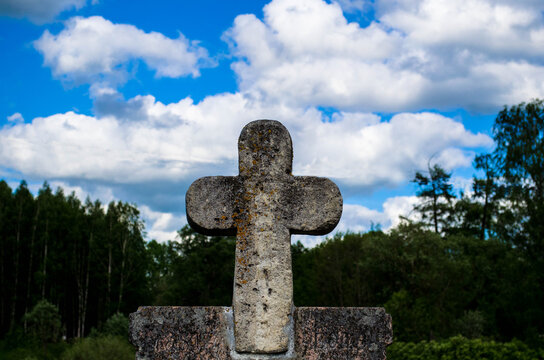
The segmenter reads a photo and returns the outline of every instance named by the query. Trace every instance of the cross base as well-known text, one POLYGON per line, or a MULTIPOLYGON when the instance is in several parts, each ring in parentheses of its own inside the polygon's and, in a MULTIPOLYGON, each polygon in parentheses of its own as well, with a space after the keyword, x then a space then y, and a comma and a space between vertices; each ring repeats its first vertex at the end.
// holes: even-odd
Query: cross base
POLYGON ((392 343, 392 324, 390 315, 382 308, 343 308, 305 307, 295 308, 292 321, 294 328, 291 333, 289 350, 285 353, 264 355, 250 354, 240 354, 235 351, 234 346, 232 311, 231 307, 140 307, 137 312, 130 314, 130 340, 137 349, 136 360, 210 359, 227 360, 246 360, 345 359, 386 360, 386 346, 392 343))

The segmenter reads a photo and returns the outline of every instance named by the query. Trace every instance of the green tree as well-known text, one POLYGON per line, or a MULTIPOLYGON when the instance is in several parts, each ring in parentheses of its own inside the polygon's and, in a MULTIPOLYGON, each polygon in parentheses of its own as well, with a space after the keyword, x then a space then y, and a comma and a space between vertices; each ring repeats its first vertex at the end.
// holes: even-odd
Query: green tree
POLYGON ((517 208, 522 214, 524 235, 517 238, 516 245, 525 247, 535 258, 544 259, 544 204, 544 102, 537 99, 530 102, 504 108, 498 115, 493 126, 494 139, 497 145, 493 153, 499 175, 503 177, 511 206, 517 208))
MULTIPOLYGON (((544 163, 544 101, 536 99, 528 103, 524 103, 504 108, 497 116, 493 128, 494 139, 497 145, 493 153, 496 168, 502 179, 509 211, 505 213, 506 220, 512 221, 507 240, 512 241, 517 248, 523 250, 523 256, 530 266, 524 274, 525 278, 531 277, 535 279, 534 288, 529 291, 529 299, 539 299, 541 305, 544 297, 544 163)), ((525 326, 527 330, 532 329, 535 335, 544 331, 544 308, 540 305, 533 308, 533 315, 527 319, 525 326)))
POLYGON ((171 280, 174 275, 174 264, 179 261, 180 255, 176 249, 176 243, 171 241, 164 243, 160 243, 155 240, 151 240, 146 245, 146 250, 148 266, 148 282, 150 291, 153 295, 152 304, 157 305, 166 303, 167 301, 164 297, 168 290, 171 280))
POLYGON ((500 185, 498 183, 498 177, 497 170, 494 165, 493 158, 490 154, 482 154, 475 157, 474 162, 474 168, 483 172, 483 178, 478 178, 474 177, 473 184, 474 198, 481 200, 480 228, 479 235, 480 239, 485 239, 490 230, 496 229, 496 217, 499 205, 499 200, 503 198, 503 196, 500 185))
POLYGON ((320 290, 317 284, 316 263, 316 250, 305 248, 299 240, 297 243, 291 246, 292 256, 293 285, 294 299, 295 306, 314 306, 318 305, 320 290))
POLYGON ((476 236, 483 240, 492 236, 499 236, 503 238, 511 231, 513 225, 515 227, 514 214, 508 206, 501 205, 501 201, 504 197, 504 187, 501 186, 493 158, 490 154, 481 154, 475 157, 473 164, 474 168, 479 172, 480 177, 474 176, 472 184, 472 193, 467 196, 462 191, 460 197, 454 204, 452 210, 452 223, 450 227, 447 231, 450 234, 455 234, 467 236, 476 236))
POLYGON ((61 318, 57 307, 45 300, 40 300, 29 313, 25 314, 24 318, 28 325, 28 330, 29 334, 38 339, 41 344, 43 349, 45 350, 48 343, 53 343, 58 341, 62 333, 62 327, 61 318))
POLYGON ((126 316, 121 313, 117 313, 113 315, 105 322, 101 334, 108 336, 118 336, 124 338, 128 337, 129 320, 126 316))
POLYGON ((231 237, 210 237, 198 234, 187 225, 178 231, 179 243, 175 245, 177 251, 180 256, 174 262, 172 276, 169 281, 169 286, 162 298, 165 303, 161 305, 228 305, 232 303, 235 245, 235 239, 231 237))
POLYGON ((11 248, 10 234, 13 233, 12 226, 13 222, 10 220, 13 207, 12 203, 13 199, 12 194, 12 190, 4 180, 0 180, 0 185, 0 289, 3 289, 0 293, 0 335, 10 328, 9 317, 4 309, 8 309, 11 302, 11 295, 13 291, 10 276, 10 267, 13 256, 11 248))
POLYGON ((28 307, 25 286, 28 286, 26 272, 28 268, 29 255, 33 250, 30 245, 32 222, 35 213, 33 197, 28 188, 26 181, 22 180, 15 192, 14 197, 13 219, 15 226, 14 232, 11 237, 13 249, 13 285, 10 320, 12 330, 16 323, 28 307))
POLYGON ((452 174, 447 172, 440 166, 436 164, 433 167, 429 166, 427 175, 417 171, 412 181, 420 187, 416 194, 422 202, 413 208, 420 213, 423 222, 430 225, 437 234, 440 230, 449 226, 451 222, 450 218, 452 205, 451 202, 455 197, 452 191, 452 186, 449 182, 452 174))

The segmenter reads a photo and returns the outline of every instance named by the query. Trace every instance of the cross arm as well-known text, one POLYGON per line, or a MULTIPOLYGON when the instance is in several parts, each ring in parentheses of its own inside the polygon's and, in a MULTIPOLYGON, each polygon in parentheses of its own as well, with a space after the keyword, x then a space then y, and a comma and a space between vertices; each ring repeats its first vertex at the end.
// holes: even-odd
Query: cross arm
POLYGON ((284 200, 287 205, 284 209, 284 217, 287 221, 286 225, 292 234, 300 234, 323 235, 328 233, 334 229, 339 222, 342 212, 342 196, 336 184, 327 178, 308 176, 296 176, 285 196, 284 200))
POLYGON ((236 228, 232 216, 234 212, 235 203, 234 199, 236 191, 239 187, 239 181, 237 177, 228 176, 212 176, 200 178, 193 182, 186 193, 186 207, 187 219, 190 225, 199 232, 206 235, 215 235, 232 236, 236 235, 236 228))

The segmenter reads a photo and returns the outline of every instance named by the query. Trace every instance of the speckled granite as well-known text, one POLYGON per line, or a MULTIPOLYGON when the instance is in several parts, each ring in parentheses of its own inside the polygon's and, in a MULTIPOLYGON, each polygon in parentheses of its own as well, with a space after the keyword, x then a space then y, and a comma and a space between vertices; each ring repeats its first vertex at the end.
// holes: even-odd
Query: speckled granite
POLYGON ((140 307, 137 312, 130 314, 129 336, 132 343, 137 349, 136 360, 143 360, 159 359, 163 360, 184 359, 230 359, 229 350, 225 341, 225 332, 226 324, 223 307, 140 307))
POLYGON ((391 318, 383 308, 296 308, 294 314, 295 329, 291 341, 294 341, 294 352, 274 355, 239 354, 234 350, 231 308, 225 307, 140 307, 137 312, 130 315, 130 339, 137 349, 136 360, 172 360, 227 359, 238 360, 292 359, 379 360, 386 359, 385 351, 387 346, 392 343, 392 327, 391 318))
POLYGON ((297 308, 295 312, 295 347, 298 359, 312 360, 317 359, 346 359, 377 360, 386 359, 386 347, 392 343, 393 337, 391 316, 387 314, 383 308, 341 308, 307 307, 305 308, 297 308))
POLYGON ((342 213, 342 197, 337 185, 327 178, 308 176, 293 176, 291 172, 293 159, 292 141, 289 132, 280 122, 272 120, 257 120, 246 125, 241 132, 238 143, 239 159, 239 176, 208 176, 193 181, 186 194, 186 207, 188 223, 198 232, 208 235, 236 235, 236 249, 233 297, 234 329, 237 351, 255 353, 280 353, 288 350, 288 334, 292 316, 293 288, 291 253, 291 234, 306 234, 323 235, 332 231, 339 221, 342 213))

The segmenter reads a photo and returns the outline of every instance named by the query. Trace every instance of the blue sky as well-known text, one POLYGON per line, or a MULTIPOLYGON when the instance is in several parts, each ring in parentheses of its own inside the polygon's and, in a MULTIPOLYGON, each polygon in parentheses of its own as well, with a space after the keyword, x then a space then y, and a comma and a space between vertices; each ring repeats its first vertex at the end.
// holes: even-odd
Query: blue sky
MULTIPOLYGON (((175 231, 185 224, 184 194, 190 182, 206 175, 234 175, 237 171, 236 142, 241 128, 251 120, 266 118, 280 120, 290 130, 294 144, 294 174, 328 176, 340 185, 345 205, 339 230, 365 231, 378 222, 384 229, 396 224, 400 215, 409 215, 416 191, 410 180, 416 171, 426 170, 428 162, 440 164, 451 172, 458 191, 470 185, 473 155, 492 150, 491 126, 500 108, 544 96, 544 2, 536 0, 342 0, 202 1, 44 0, 0 0, 0 176, 14 188, 25 178, 34 192, 45 180, 81 197, 136 202, 145 220, 148 237, 164 241, 175 237, 175 231)), ((320 239, 301 237, 305 244, 313 245, 320 239)))

